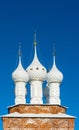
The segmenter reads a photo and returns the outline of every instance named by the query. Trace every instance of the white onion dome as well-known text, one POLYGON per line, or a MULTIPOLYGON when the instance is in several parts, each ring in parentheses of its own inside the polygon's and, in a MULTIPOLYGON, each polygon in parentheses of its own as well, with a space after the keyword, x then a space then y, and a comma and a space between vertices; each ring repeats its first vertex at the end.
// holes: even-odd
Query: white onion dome
POLYGON ((62 72, 60 72, 56 66, 55 60, 55 56, 53 56, 53 58, 54 62, 52 67, 50 71, 49 71, 47 75, 47 79, 48 83, 56 82, 57 83, 61 83, 63 79, 63 75, 62 72))
POLYGON ((18 66, 14 72, 12 74, 12 78, 14 81, 15 82, 28 82, 29 78, 29 74, 25 71, 27 70, 24 70, 24 69, 21 62, 21 56, 19 56, 19 62, 18 66))
POLYGON ((34 43, 35 47, 34 45, 35 49, 35 51, 34 58, 32 62, 28 68, 26 69, 29 74, 29 80, 31 81, 35 80, 44 81, 46 78, 47 73, 46 69, 40 62, 37 56, 36 47, 36 40, 34 43))

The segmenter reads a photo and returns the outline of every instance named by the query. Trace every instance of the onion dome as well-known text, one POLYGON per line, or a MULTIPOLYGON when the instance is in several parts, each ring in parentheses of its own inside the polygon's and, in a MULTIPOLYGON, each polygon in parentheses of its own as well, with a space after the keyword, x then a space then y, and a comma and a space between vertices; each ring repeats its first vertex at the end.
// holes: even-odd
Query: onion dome
POLYGON ((24 69, 21 62, 21 51, 19 46, 19 62, 18 66, 14 72, 12 74, 12 78, 14 81, 15 82, 27 82, 29 79, 29 75, 24 69))
POLYGON ((58 69, 56 66, 55 59, 55 54, 53 57, 53 61, 54 61, 53 65, 51 69, 48 73, 47 75, 47 79, 48 83, 56 82, 57 83, 61 83, 63 79, 63 75, 58 69))
POLYGON ((35 51, 34 58, 32 62, 28 68, 26 69, 29 74, 29 79, 30 81, 35 80, 44 81, 46 78, 47 73, 46 69, 40 62, 37 56, 36 47, 36 32, 35 34, 34 47, 35 51))

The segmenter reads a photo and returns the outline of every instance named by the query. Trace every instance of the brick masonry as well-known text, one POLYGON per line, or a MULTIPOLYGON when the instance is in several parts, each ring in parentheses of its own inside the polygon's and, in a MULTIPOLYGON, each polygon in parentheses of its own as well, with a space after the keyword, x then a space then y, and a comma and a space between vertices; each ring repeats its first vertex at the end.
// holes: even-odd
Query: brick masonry
MULTIPOLYGON (((2 117, 3 122, 3 126, 4 130, 74 130, 74 118, 63 118, 65 117, 59 118, 42 118, 44 117, 39 118, 31 117, 32 118, 28 117, 2 117)), ((58 112, 64 113, 66 112, 66 108, 58 105, 57 106, 55 105, 51 106, 53 105, 15 105, 17 106, 9 107, 8 111, 9 109, 9 113, 17 112, 22 113, 29 113, 36 114, 34 113, 38 114, 45 113, 55 114, 60 113, 58 112)))
POLYGON ((5 128, 8 128, 10 130, 10 128, 14 128, 14 130, 17 128, 18 129, 33 128, 38 128, 36 129, 41 128, 42 130, 42 128, 46 130, 47 129, 52 128, 56 128, 54 129, 59 130, 61 128, 64 130, 70 130, 74 128, 74 120, 72 119, 64 119, 66 118, 60 119, 61 118, 57 119, 59 118, 55 119, 41 118, 3 118, 4 126, 4 130, 8 130, 5 128))
POLYGON ((9 107, 8 112, 9 110, 9 113, 17 112, 20 113, 31 113, 34 114, 32 113, 36 114, 47 113, 53 114, 62 113, 66 113, 66 108, 59 105, 17 105, 13 107, 9 107))

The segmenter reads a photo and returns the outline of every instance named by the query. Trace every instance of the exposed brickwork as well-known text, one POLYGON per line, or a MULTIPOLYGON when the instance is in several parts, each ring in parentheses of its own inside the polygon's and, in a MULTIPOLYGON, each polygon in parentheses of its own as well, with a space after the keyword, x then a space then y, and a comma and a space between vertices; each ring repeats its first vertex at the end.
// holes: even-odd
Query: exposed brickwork
POLYGON ((62 118, 64 119, 58 118, 60 119, 56 118, 58 119, 53 119, 49 118, 51 119, 45 118, 3 118, 4 126, 4 130, 13 130, 11 129, 18 130, 24 130, 22 129, 27 130, 27 128, 33 128, 37 130, 39 129, 40 130, 40 129, 49 130, 50 129, 51 130, 55 129, 53 130, 74 130, 74 119, 68 119, 62 118))
POLYGON ((37 113, 35 114, 40 113, 50 113, 54 114, 61 113, 66 113, 66 108, 58 105, 16 105, 18 106, 10 107, 9 110, 10 113, 16 112, 21 113, 37 113))
MULTIPOLYGON (((64 118, 66 117, 58 118, 46 118, 40 117, 42 118, 35 117, 37 118, 33 117, 24 117, 26 118, 22 117, 2 117, 3 123, 3 129, 6 130, 74 130, 74 118, 64 118)), ((39 114, 43 113, 44 114, 48 113, 52 114, 56 114, 60 112, 63 113, 67 112, 66 111, 66 108, 58 105, 57 106, 55 105, 15 105, 17 106, 9 107, 9 113, 17 112, 20 113, 26 113, 39 114)))

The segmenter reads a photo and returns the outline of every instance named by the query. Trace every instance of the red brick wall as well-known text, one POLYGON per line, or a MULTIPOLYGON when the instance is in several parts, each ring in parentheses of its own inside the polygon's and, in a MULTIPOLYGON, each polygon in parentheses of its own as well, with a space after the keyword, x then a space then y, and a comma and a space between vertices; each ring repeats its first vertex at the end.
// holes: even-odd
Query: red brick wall
POLYGON ((9 112, 11 113, 15 112, 22 113, 37 113, 35 114, 40 113, 49 113, 53 114, 62 113, 66 113, 66 108, 63 107, 58 105, 19 105, 9 108, 9 112))
MULTIPOLYGON (((3 126, 4 130, 74 130, 74 118, 62 118, 64 117, 60 118, 32 118, 34 117, 29 118, 25 117, 27 118, 21 117, 22 118, 15 117, 17 118, 11 117, 4 117, 2 118, 3 122, 3 126)), ((56 114, 60 112, 62 113, 66 113, 66 108, 58 105, 17 105, 9 108, 9 113, 17 112, 20 113, 40 114, 42 113, 44 114, 48 113, 52 114, 56 114)))
POLYGON ((58 118, 60 119, 56 118, 58 119, 46 118, 3 118, 4 128, 4 130, 31 130, 29 129, 34 128, 34 130, 44 130, 42 129, 47 130, 74 130, 74 119, 68 119, 62 118, 64 119, 58 118))

